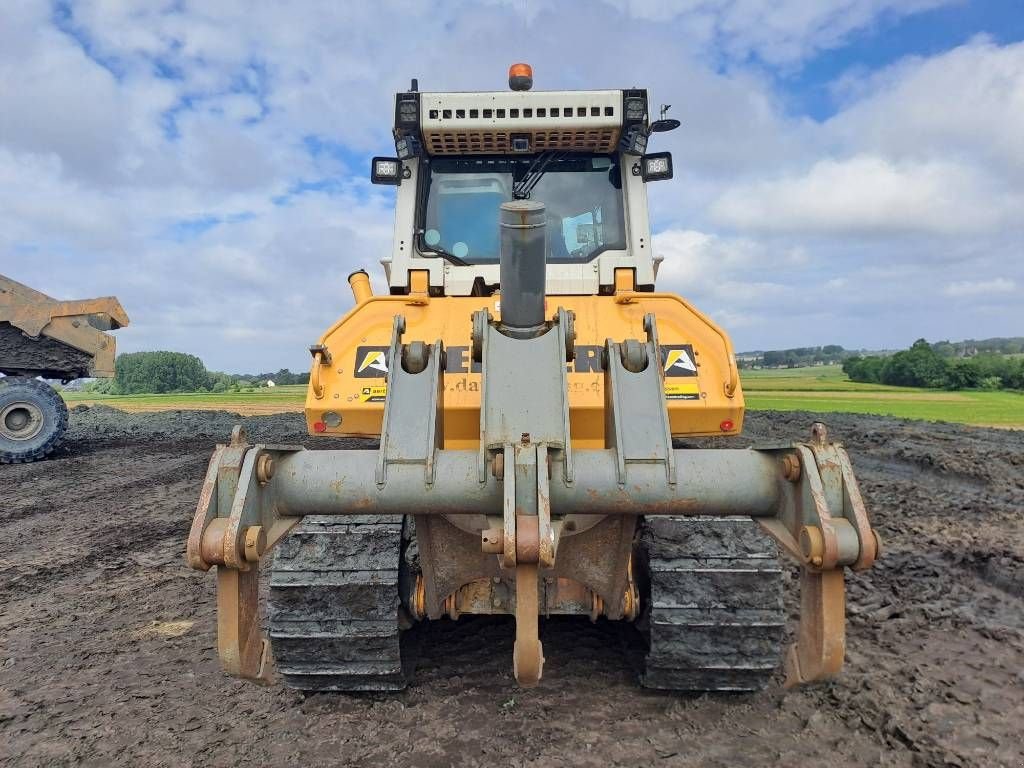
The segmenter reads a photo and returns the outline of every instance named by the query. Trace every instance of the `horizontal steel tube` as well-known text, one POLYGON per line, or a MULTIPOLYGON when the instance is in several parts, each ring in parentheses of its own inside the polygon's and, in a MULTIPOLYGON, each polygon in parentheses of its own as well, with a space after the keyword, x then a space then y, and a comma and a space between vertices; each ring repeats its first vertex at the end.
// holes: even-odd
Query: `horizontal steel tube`
MULTIPOLYGON (((677 484, 669 486, 662 465, 630 465, 627 486, 619 487, 613 450, 580 450, 573 452, 575 476, 572 486, 565 485, 562 461, 553 461, 550 488, 551 509, 554 514, 732 515, 766 516, 774 513, 778 504, 778 464, 769 454, 751 450, 675 450, 677 484)), ((435 483, 427 488, 421 465, 388 466, 388 482, 381 490, 374 481, 378 458, 377 451, 302 451, 280 456, 270 487, 279 515, 334 514, 502 514, 502 487, 489 473, 486 483, 479 483, 477 451, 440 451, 435 458, 435 483)))
POLYGON ((278 512, 283 515, 330 514, 476 514, 486 511, 501 515, 502 503, 502 488, 489 473, 487 484, 478 481, 478 451, 439 451, 434 460, 435 482, 428 488, 424 482, 424 471, 421 465, 389 465, 386 486, 379 490, 375 480, 379 452, 363 450, 342 450, 314 451, 305 450, 280 456, 271 485, 278 512))
POLYGON ((609 450, 573 451, 574 481, 570 487, 563 482, 563 463, 555 462, 552 467, 551 504, 553 512, 568 513, 671 515, 734 515, 765 516, 774 514, 779 494, 777 479, 779 472, 777 460, 767 454, 752 450, 687 449, 674 451, 677 483, 673 486, 668 484, 664 466, 659 464, 632 465, 627 469, 628 484, 618 486, 614 451, 609 450))

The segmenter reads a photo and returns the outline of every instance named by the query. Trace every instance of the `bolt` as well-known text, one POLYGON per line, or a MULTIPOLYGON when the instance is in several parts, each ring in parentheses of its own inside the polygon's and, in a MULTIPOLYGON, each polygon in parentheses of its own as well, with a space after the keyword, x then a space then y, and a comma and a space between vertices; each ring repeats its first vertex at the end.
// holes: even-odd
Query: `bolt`
POLYGON ((801 473, 801 467, 799 457, 795 454, 786 454, 782 460, 782 473, 784 478, 794 483, 799 481, 801 473))
POLYGON ((247 527, 245 532, 244 541, 244 559, 249 562, 257 562, 259 558, 266 550, 266 535, 262 527, 257 525, 247 527))
POLYGON ((275 463, 273 457, 269 454, 264 453, 258 457, 256 470, 257 480, 260 485, 265 485, 272 479, 275 468, 275 463))

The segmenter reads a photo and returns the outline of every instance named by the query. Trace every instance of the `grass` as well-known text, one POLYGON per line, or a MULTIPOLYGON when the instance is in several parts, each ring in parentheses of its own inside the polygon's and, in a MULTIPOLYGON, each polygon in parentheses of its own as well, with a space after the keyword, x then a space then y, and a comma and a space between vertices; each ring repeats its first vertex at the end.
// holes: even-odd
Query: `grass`
POLYGON ((740 373, 748 408, 763 410, 804 410, 824 412, 843 412, 886 415, 895 417, 991 426, 1024 428, 1024 393, 1005 391, 949 391, 857 383, 847 379, 839 365, 789 369, 747 370, 740 373))
POLYGON ((184 393, 160 395, 103 395, 79 392, 63 392, 64 399, 72 406, 80 404, 92 405, 101 404, 129 412, 179 410, 224 410, 246 415, 263 415, 285 412, 299 412, 303 410, 306 391, 306 385, 285 385, 272 388, 258 388, 250 392, 228 393, 184 393))
MULTIPOLYGON (((747 370, 740 374, 748 408, 762 410, 798 410, 859 413, 990 426, 1024 428, 1024 393, 1001 391, 968 391, 952 392, 849 382, 838 365, 789 369, 747 370)), ((73 392, 63 394, 70 405, 100 403, 126 411, 201 410, 225 410, 247 415, 302 411, 306 389, 303 384, 259 389, 245 393, 197 393, 187 394, 115 396, 73 392)))

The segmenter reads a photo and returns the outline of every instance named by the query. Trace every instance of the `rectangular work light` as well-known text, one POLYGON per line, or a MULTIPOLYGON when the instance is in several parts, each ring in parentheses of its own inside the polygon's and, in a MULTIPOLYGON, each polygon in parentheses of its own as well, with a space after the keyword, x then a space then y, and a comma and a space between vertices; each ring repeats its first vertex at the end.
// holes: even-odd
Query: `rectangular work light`
POLYGON ((400 158, 378 157, 372 158, 371 173, 371 182, 374 184, 392 185, 397 186, 401 184, 402 172, 402 164, 400 158))
POLYGON ((420 94, 416 92, 410 92, 397 94, 396 99, 395 127, 401 132, 414 131, 419 129, 419 122, 420 94))
POLYGON ((671 153, 667 152, 645 154, 642 159, 642 177, 645 182, 671 179, 673 176, 673 170, 671 153))

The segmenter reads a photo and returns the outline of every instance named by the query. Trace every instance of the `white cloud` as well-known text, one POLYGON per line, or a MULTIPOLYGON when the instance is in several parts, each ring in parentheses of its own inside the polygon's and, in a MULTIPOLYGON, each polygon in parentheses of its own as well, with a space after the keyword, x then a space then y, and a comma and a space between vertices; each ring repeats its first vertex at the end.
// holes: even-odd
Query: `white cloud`
POLYGON ((660 22, 680 20, 691 38, 714 46, 726 55, 742 60, 753 55, 770 64, 793 64, 819 51, 839 46, 852 32, 871 27, 881 19, 893 20, 951 3, 957 0, 778 0, 610 0, 611 4, 626 11, 634 17, 660 22))
POLYGON ((726 191, 710 208, 712 216, 721 223, 739 230, 761 232, 798 232, 872 235, 902 233, 954 234, 983 232, 1007 224, 1018 224, 1023 200, 1017 192, 1002 190, 975 167, 936 160, 919 163, 895 163, 876 156, 859 155, 843 161, 819 160, 804 174, 734 186, 726 191))
POLYGON ((361 266, 373 267, 390 246, 390 197, 365 183, 365 156, 388 151, 392 94, 417 75, 424 89, 502 88, 507 64, 522 58, 534 64, 537 88, 648 86, 655 104, 671 103, 684 128, 656 138, 656 148, 675 152, 677 181, 650 187, 665 289, 681 291, 737 336, 737 347, 870 342, 894 335, 994 335, 991 328, 1024 323, 1014 292, 978 294, 999 311, 985 315, 966 299, 957 303, 961 330, 949 327, 946 287, 961 281, 1024 283, 1021 210, 1024 206, 1023 47, 978 39, 951 51, 844 79, 835 87, 843 108, 825 123, 789 114, 774 78, 867 31, 944 0, 613 0, 598 6, 585 0, 431 4, 394 0, 368 4, 315 0, 293 5, 242 2, 133 4, 81 0, 68 13, 28 2, 6 9, 0 35, 0 270, 61 296, 120 294, 134 321, 120 336, 123 350, 165 346, 198 353, 212 366, 237 370, 307 365, 305 347, 348 306, 346 273, 361 266), (598 50, 629 51, 627 56, 594 56, 598 50))
POLYGON ((979 165, 995 176, 1011 178, 1018 184, 1024 180, 1024 42, 1000 46, 981 36, 964 45, 930 58, 913 57, 870 76, 859 78, 858 86, 843 110, 824 127, 841 145, 854 145, 890 158, 921 161, 938 157, 979 165))
POLYGON ((1012 280, 1000 277, 995 279, 978 281, 959 281, 948 284, 943 291, 946 295, 954 297, 975 297, 996 294, 1015 293, 1018 285, 1012 280))

